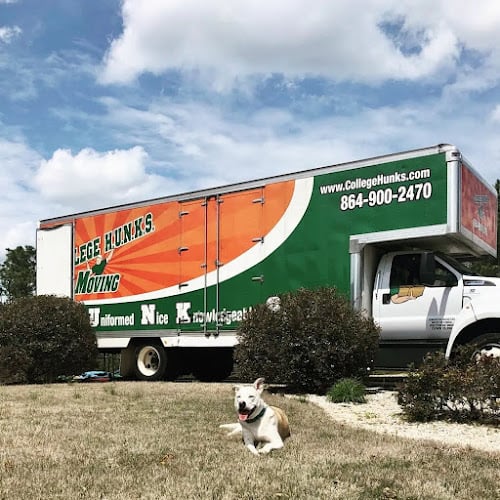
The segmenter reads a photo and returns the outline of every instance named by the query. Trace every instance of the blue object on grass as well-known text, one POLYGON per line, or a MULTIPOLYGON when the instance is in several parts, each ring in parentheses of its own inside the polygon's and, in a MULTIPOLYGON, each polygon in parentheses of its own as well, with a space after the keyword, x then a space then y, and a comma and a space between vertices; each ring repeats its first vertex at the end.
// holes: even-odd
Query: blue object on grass
POLYGON ((74 377, 73 380, 83 382, 109 382, 113 378, 111 372, 101 371, 89 371, 83 373, 80 375, 74 377))

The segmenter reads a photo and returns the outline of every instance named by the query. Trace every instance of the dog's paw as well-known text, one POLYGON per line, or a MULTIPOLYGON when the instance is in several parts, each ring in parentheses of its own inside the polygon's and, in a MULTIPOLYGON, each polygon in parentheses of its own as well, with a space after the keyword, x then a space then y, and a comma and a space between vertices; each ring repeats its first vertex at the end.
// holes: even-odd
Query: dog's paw
POLYGON ((219 428, 224 429, 229 431, 227 434, 228 437, 233 436, 239 434, 241 434, 242 431, 241 426, 239 423, 233 423, 229 424, 223 424, 219 425, 219 428))

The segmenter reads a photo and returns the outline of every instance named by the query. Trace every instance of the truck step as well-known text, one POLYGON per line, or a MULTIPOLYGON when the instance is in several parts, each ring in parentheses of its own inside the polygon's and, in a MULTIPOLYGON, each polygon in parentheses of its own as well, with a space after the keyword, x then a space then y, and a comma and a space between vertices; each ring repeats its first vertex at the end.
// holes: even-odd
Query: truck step
POLYGON ((404 382, 407 376, 407 372, 399 372, 395 373, 391 373, 375 374, 370 375, 366 383, 367 387, 367 392, 377 392, 377 390, 395 390, 398 386, 404 382))

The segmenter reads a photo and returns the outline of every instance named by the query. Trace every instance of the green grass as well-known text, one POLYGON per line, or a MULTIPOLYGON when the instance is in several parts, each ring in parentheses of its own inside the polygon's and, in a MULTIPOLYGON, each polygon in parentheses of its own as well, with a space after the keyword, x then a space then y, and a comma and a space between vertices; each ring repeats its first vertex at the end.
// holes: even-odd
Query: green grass
POLYGON ((358 403, 365 403, 366 401, 365 395, 366 391, 365 387, 361 381, 355 379, 343 378, 333 385, 327 393, 327 399, 335 403, 345 403, 349 402, 358 403))
POLYGON ((291 422, 292 436, 283 450, 273 452, 268 456, 254 457, 242 445, 239 438, 227 438, 217 425, 235 421, 230 384, 120 382, 107 384, 69 384, 38 386, 0 386, 0 499, 106 499, 110 500, 165 499, 231 499, 245 500, 268 499, 460 499, 500 499, 498 476, 500 456, 464 449, 395 438, 336 424, 320 409, 302 400, 267 394, 265 400, 285 409, 291 422))

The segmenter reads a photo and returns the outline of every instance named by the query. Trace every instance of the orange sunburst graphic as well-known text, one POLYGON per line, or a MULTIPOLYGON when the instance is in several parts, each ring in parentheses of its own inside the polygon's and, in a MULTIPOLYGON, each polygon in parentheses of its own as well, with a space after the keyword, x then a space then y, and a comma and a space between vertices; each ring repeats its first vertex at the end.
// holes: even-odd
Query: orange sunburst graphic
POLYGON ((74 270, 75 296, 76 300, 93 300, 132 296, 178 285, 201 276, 234 259, 247 250, 272 229, 282 216, 289 204, 293 193, 294 181, 286 181, 255 189, 186 201, 172 201, 118 210, 75 220, 75 266, 74 270))

